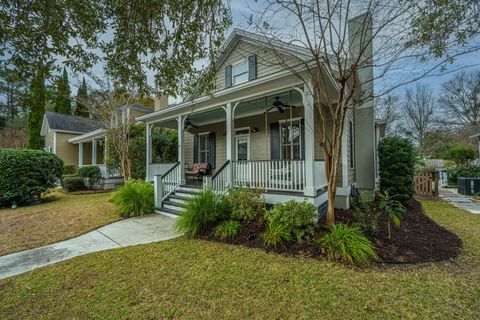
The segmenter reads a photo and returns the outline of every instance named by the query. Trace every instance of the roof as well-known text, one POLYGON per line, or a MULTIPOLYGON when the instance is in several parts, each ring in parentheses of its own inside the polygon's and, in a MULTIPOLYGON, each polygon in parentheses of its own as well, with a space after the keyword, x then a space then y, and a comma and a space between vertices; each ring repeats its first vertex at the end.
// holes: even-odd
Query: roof
POLYGON ((117 110, 129 109, 127 108, 134 109, 141 111, 144 111, 149 113, 154 111, 155 110, 151 107, 144 105, 135 103, 133 104, 129 104, 122 107, 117 110))
POLYGON ((77 116, 73 116, 50 111, 45 111, 45 117, 49 127, 51 131, 52 130, 71 132, 80 133, 85 133, 93 131, 98 129, 105 128, 105 125, 101 121, 93 119, 77 116))

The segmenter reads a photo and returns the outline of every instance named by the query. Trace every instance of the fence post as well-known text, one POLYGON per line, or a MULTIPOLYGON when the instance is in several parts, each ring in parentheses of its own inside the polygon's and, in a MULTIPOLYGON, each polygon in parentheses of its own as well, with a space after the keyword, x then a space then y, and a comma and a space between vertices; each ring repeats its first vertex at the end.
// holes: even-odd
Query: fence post
POLYGON ((438 196, 439 194, 439 173, 436 171, 433 172, 434 180, 434 185, 435 187, 434 192, 434 196, 438 196))

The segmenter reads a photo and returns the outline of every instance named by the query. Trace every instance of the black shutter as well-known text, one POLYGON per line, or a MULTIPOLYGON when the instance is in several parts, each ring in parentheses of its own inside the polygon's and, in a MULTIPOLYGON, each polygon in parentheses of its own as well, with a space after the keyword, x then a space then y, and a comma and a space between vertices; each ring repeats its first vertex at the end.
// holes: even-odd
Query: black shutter
POLYGON ((216 153, 216 137, 215 132, 210 132, 208 138, 208 152, 209 150, 208 157, 208 161, 212 169, 215 169, 216 153))
POLYGON ((304 160, 305 158, 305 121, 302 117, 301 122, 301 159, 304 160))
POLYGON ((227 65, 225 68, 225 88, 228 88, 232 86, 232 65, 227 65))
POLYGON ((270 124, 270 146, 271 150, 270 154, 271 160, 279 160, 280 158, 280 137, 279 124, 280 123, 276 122, 270 124))
POLYGON ((194 163, 198 163, 199 161, 199 139, 198 134, 195 134, 194 137, 194 150, 193 161, 194 163))
POLYGON ((257 57, 255 54, 248 56, 248 66, 249 74, 248 78, 249 80, 253 80, 257 78, 257 57))

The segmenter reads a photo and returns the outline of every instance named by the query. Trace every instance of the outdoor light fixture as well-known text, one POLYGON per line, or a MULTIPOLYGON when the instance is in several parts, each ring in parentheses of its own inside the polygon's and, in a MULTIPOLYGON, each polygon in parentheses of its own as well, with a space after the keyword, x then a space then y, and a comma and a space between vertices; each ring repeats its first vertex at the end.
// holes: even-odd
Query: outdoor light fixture
POLYGON ((259 129, 255 127, 254 127, 251 132, 254 133, 260 132, 259 131, 259 129))

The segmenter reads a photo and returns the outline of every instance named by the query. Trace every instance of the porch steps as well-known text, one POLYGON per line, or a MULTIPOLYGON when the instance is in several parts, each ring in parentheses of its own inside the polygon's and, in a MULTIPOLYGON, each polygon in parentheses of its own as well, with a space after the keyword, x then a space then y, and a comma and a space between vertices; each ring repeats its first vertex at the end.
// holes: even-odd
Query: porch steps
POLYGON ((154 209, 156 212, 170 217, 177 218, 181 214, 188 203, 188 201, 202 191, 202 187, 196 186, 182 185, 165 199, 162 203, 162 207, 154 209))

